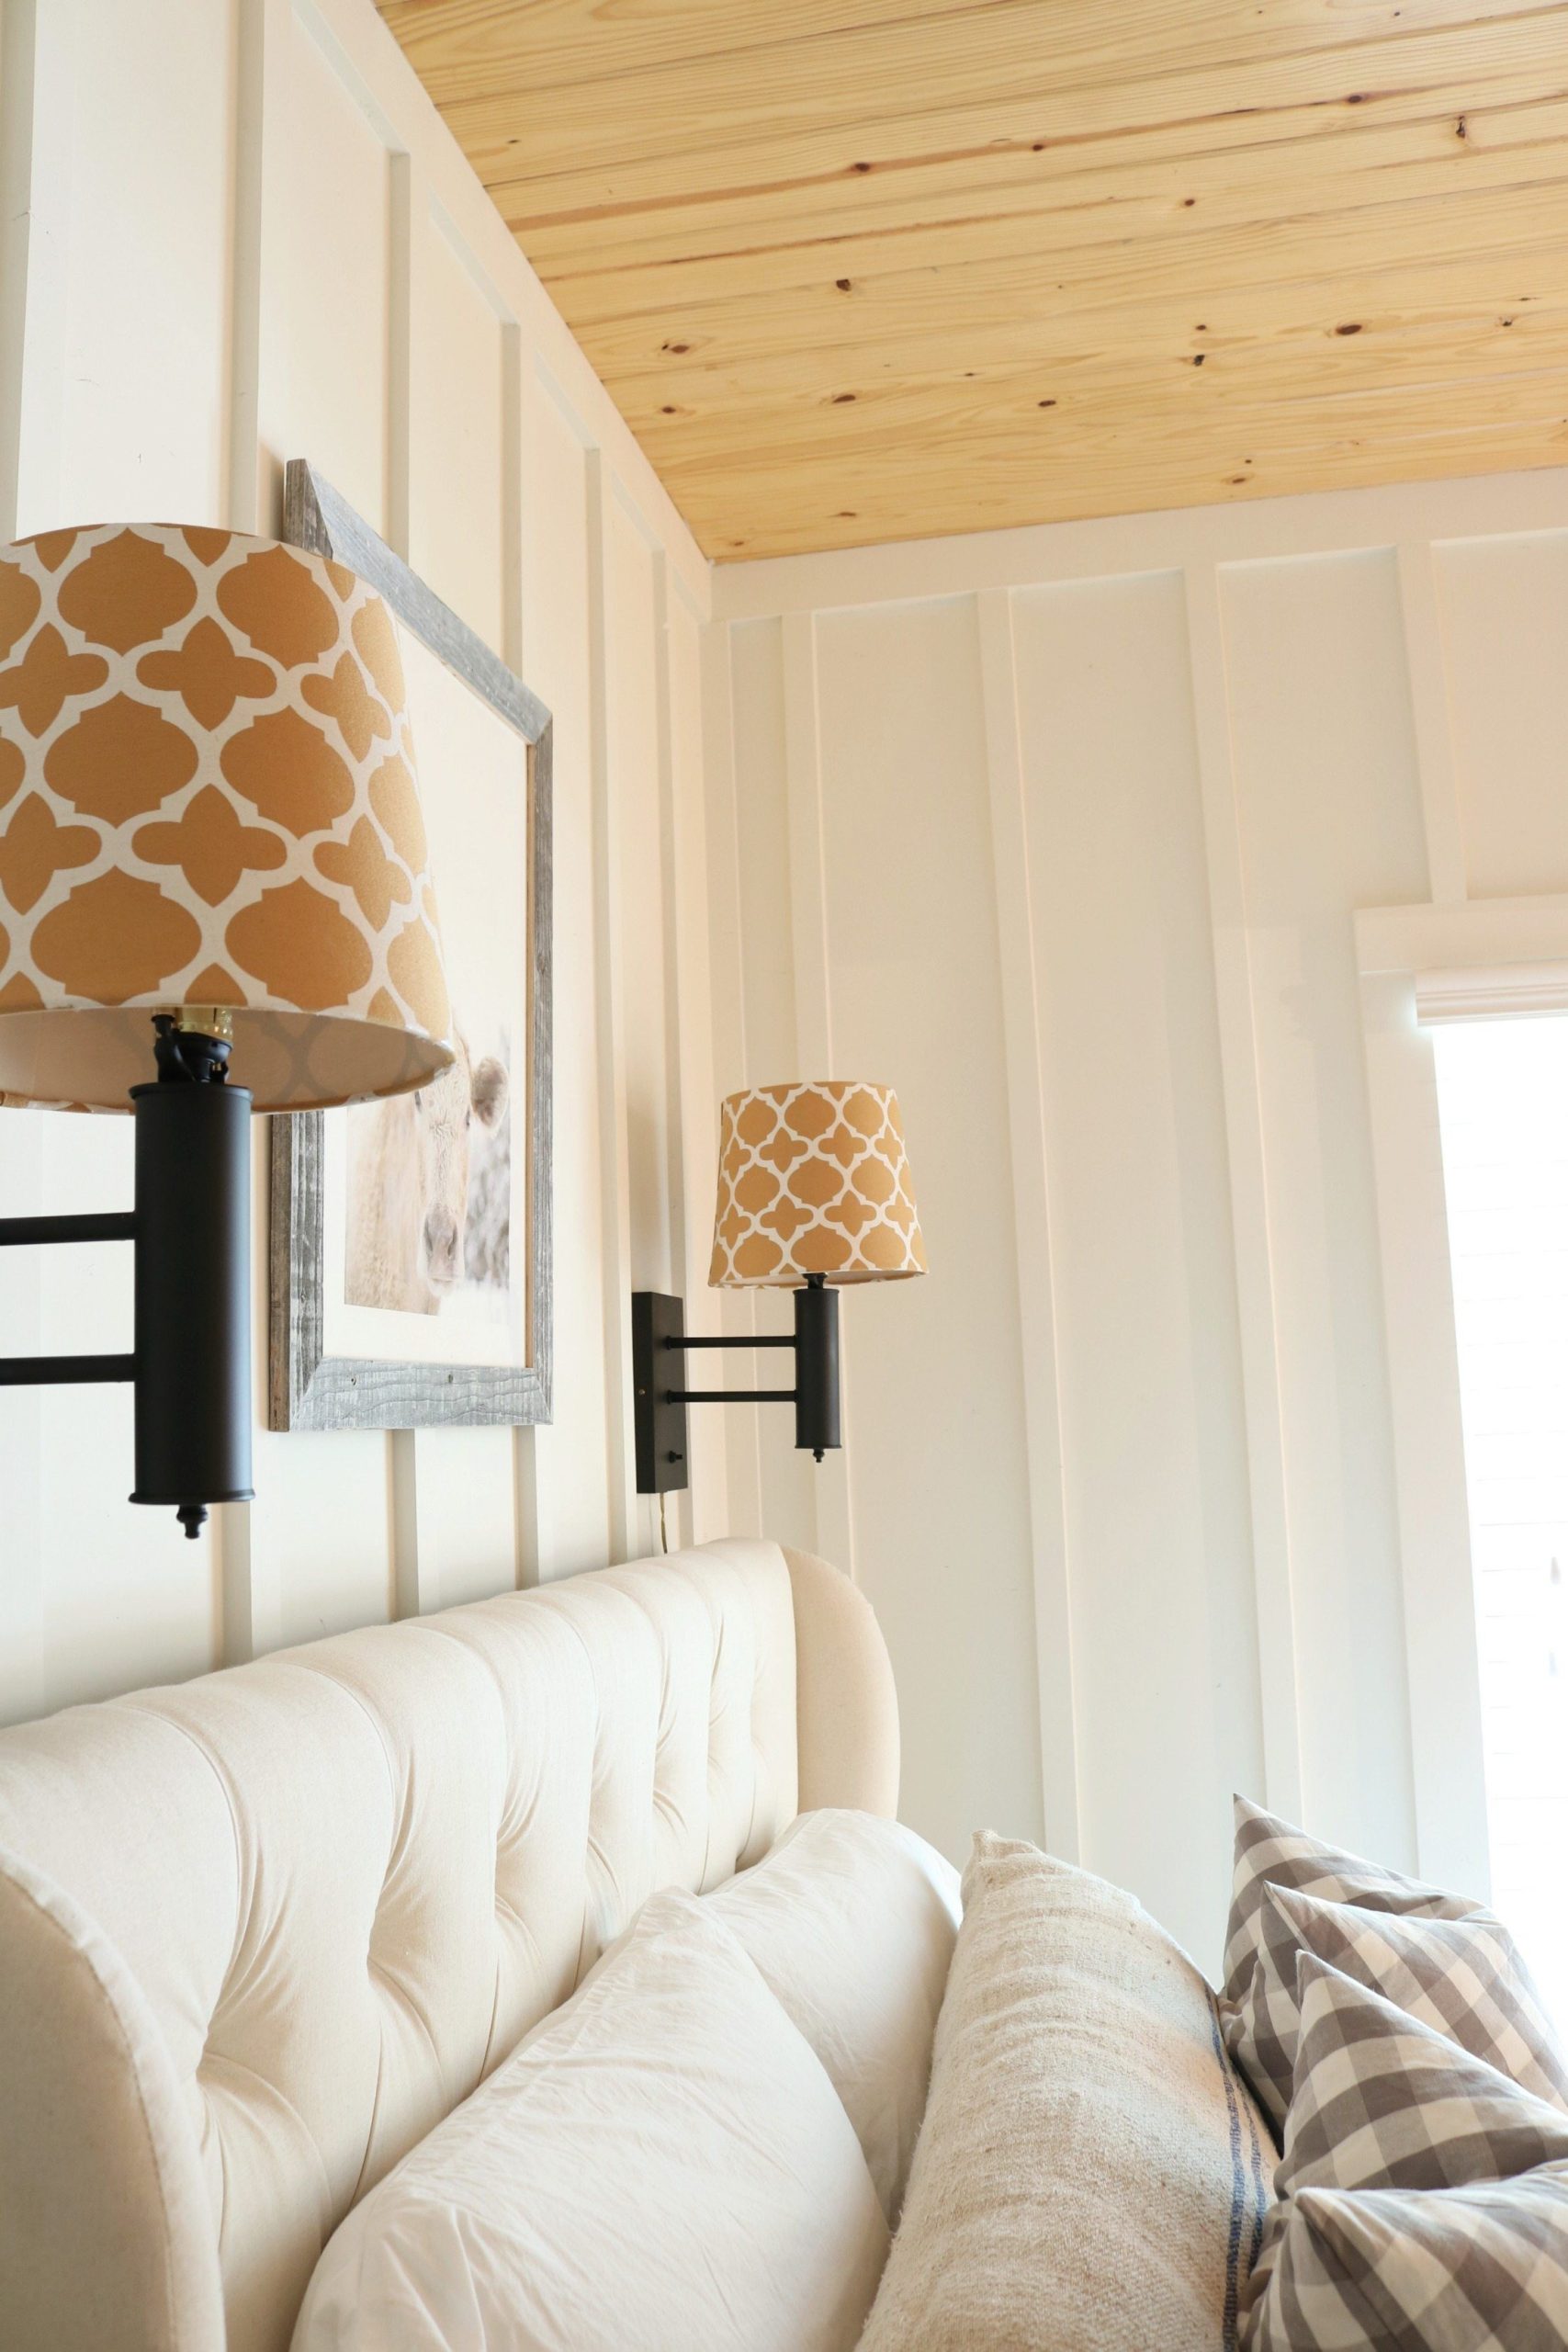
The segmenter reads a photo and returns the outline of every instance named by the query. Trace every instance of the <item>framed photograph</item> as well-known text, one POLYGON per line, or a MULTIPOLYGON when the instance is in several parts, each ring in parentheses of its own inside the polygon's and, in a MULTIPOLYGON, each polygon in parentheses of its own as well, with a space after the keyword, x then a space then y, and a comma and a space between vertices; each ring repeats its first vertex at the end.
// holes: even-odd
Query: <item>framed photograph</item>
POLYGON ((286 470, 286 539, 345 565, 378 589, 398 618, 432 869, 436 880, 457 1051, 454 1068, 417 1092, 344 1110, 274 1117, 270 1165, 270 1426, 284 1430, 547 1422, 551 1397, 551 1014, 550 714, 483 641, 441 602, 305 461, 293 460, 286 470))

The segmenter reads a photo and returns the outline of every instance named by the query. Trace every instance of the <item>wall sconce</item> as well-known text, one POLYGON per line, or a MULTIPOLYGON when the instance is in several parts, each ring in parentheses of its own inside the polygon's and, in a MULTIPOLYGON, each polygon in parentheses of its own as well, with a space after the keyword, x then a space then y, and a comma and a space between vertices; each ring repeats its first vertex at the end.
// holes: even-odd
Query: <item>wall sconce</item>
POLYGON ((0 1102, 135 1114, 135 1208, 130 1213, 0 1221, 0 1246, 127 1239, 134 1245, 134 1348, 129 1355, 0 1357, 0 1386, 123 1380, 135 1386, 135 1502, 171 1506, 194 1537, 212 1503, 250 1498, 249 1113, 322 1108, 415 1089, 452 1063, 449 1011, 394 620, 380 598, 344 567, 269 540, 215 529, 113 526, 48 533, 0 549, 0 1102))
POLYGON ((633 1294, 634 1423, 637 1492, 664 1494, 688 1486, 687 1407, 696 1403, 793 1403, 796 1448, 812 1452, 817 1461, 840 1444, 838 1284, 909 1277, 928 1270, 898 1108, 890 1087, 828 1080, 752 1089, 726 1097, 722 1106, 717 1203, 709 1281, 713 1286, 792 1288, 795 1327, 790 1333, 752 1338, 686 1337, 681 1299, 649 1292, 633 1294), (683 1357, 692 1351, 792 1348, 796 1378, 790 1389, 705 1390, 684 1386, 683 1357))

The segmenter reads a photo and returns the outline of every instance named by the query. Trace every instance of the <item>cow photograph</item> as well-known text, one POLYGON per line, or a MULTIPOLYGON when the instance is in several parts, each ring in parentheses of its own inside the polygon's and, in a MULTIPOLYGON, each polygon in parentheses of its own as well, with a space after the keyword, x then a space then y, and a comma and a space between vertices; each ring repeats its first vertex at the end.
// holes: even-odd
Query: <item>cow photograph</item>
POLYGON ((350 1114, 344 1296, 350 1306, 434 1316, 464 1292, 489 1292, 502 1310, 511 1286, 511 1181, 509 1055, 503 1032, 501 1051, 476 1057, 460 1018, 453 1029, 457 1058, 448 1069, 419 1091, 360 1108, 350 1114))
POLYGON ((442 941, 452 1008, 450 1067, 415 1091, 351 1106, 327 1119, 322 1146, 322 1329, 328 1356, 367 1363, 431 1366, 434 1389, 447 1388, 446 1370, 527 1365, 531 1129, 527 1042, 532 1016, 532 844, 527 745, 420 645, 403 647, 422 770, 422 796, 433 870, 440 875, 442 941))
POLYGON ((329 1127, 322 1161, 326 1239, 324 1332, 333 1351, 367 1361, 451 1366, 505 1366, 525 1363, 528 1113, 525 1040, 530 1017, 530 850, 527 746, 423 647, 404 645, 404 660, 422 766, 422 794, 433 870, 440 876, 443 947, 452 1008, 452 1065, 416 1091, 347 1108, 329 1127))

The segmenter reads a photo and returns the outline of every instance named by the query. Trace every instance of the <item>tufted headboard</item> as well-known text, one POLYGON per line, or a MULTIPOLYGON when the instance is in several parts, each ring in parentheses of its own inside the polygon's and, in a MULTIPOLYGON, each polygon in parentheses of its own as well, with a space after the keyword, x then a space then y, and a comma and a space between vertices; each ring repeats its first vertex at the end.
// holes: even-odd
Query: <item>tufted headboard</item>
POLYGON ((131 1695, 0 1733, 0 2307, 7 2352, 284 2352, 318 2252, 348 2209, 557 2003, 655 1888, 708 1889, 764 1852, 799 1809, 830 1804, 894 1811, 898 1736, 890 1669, 872 1612, 855 1589, 824 1563, 761 1543, 729 1541, 401 1623, 346 1634, 175 1687, 131 1695))

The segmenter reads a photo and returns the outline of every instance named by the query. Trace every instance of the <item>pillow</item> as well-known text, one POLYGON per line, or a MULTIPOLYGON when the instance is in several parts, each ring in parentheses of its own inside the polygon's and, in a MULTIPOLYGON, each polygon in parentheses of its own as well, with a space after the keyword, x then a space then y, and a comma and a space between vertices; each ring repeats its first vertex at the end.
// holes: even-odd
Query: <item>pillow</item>
POLYGON ((1386 1914, 1458 1918, 1485 1908, 1480 1903, 1431 1887, 1319 1841, 1237 1795, 1235 1799, 1235 1852, 1233 1893, 1224 1963, 1225 1998, 1234 2002, 1244 1996, 1260 1948, 1262 1903, 1267 1887, 1273 1885, 1386 1914))
POLYGON ((1523 2351, 1559 2343, 1568 2313, 1568 2116, 1311 1954, 1299 1959, 1300 2047, 1274 2206, 1247 2292, 1247 2352, 1325 2352, 1362 2342, 1412 2352, 1523 2351))
POLYGON ((861 2352, 983 2352, 1048 2344, 1055 2352, 1206 2352, 1233 2338, 1238 2295, 1260 2229, 1272 2151, 1265 2128, 1224 2049, 1209 1989, 1196 1968, 1131 1896, 1027 1845, 980 1835, 964 1878, 964 1912, 937 2030, 931 2090, 897 2233, 861 2352))
POLYGON ((1245 2343, 1252 2352, 1560 2352, 1568 2336, 1568 2164, 1555 2163, 1498 2186, 1472 2186, 1437 2193, 1303 2191, 1297 2201, 1276 2288, 1245 2343))
POLYGON ((1527 2090, 1568 2109, 1568 2070, 1528 1971, 1504 1924, 1489 1912, 1476 1910, 1459 1919, 1383 1914, 1266 1885, 1258 1913, 1259 1942, 1248 1987, 1225 2020, 1227 2043, 1269 2120, 1279 2128, 1290 2104, 1299 2023, 1296 1991, 1297 1962, 1303 1951, 1316 1955, 1510 2076, 1527 2090))
POLYGON ((749 1953, 768 1986, 817 2053, 854 2126, 888 2221, 896 2222, 926 2099, 934 2029, 950 1965, 961 1907, 959 1873, 934 1849, 897 1823, 856 1811, 821 1810, 800 1815, 763 1860, 706 1897, 749 1953))
POLYGON ((823 2069, 709 1903, 673 1892, 652 1898, 566 2005, 541 2022, 480 2088, 409 2154, 344 2221, 318 2264, 293 2340, 296 2352, 852 2352, 887 2253, 887 2228, 855 2135, 823 2069))

